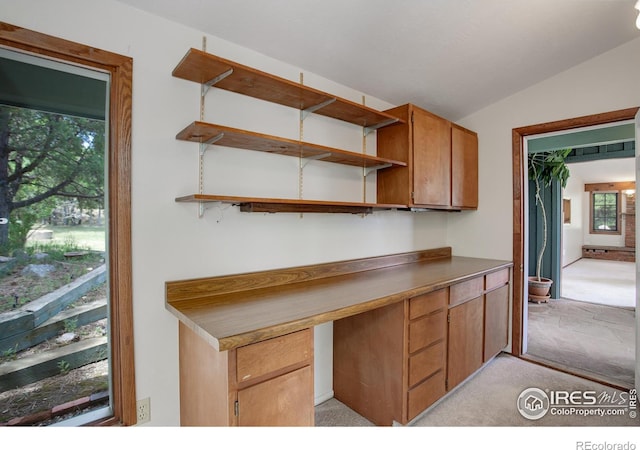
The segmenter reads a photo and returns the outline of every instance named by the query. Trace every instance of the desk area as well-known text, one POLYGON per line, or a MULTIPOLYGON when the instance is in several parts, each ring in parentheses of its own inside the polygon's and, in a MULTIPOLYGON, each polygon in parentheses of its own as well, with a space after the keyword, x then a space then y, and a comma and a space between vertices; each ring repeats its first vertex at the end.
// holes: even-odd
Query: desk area
POLYGON ((166 308, 179 319, 181 425, 313 425, 313 325, 334 321, 334 388, 337 398, 377 424, 406 423, 457 384, 463 380, 468 369, 474 371, 507 345, 510 275, 512 263, 507 261, 452 256, 450 247, 315 265, 190 280, 166 282, 166 308), (358 378, 368 370, 376 372, 382 363, 387 371, 377 384, 358 378), (479 353, 469 358, 467 348, 457 362, 455 355, 470 344, 474 347, 481 345, 479 353), (384 398, 372 407, 367 399, 372 397, 371 389, 385 389, 389 398, 376 391, 374 398, 384 398), (386 350, 377 344, 381 337, 394 345, 386 350), (377 352, 359 351, 376 346, 377 352), (395 385, 390 391, 385 383, 395 385))

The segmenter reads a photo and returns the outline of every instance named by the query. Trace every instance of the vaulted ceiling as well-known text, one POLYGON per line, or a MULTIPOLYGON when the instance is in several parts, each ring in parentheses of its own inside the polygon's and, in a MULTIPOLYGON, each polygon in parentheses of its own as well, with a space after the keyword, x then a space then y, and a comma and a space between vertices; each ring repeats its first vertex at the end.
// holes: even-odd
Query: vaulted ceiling
POLYGON ((454 121, 464 117, 494 102, 640 36, 640 32, 634 24, 638 12, 634 8, 635 0, 277 0, 120 0, 121 2, 186 25, 296 66, 396 105, 411 102, 454 121))

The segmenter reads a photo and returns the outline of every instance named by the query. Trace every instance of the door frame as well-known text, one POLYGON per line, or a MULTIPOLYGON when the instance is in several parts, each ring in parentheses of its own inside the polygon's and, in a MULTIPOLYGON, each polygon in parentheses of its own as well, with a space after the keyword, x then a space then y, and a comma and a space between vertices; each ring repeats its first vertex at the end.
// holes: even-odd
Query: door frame
POLYGON ((527 126, 512 129, 513 221, 513 296, 512 319, 512 355, 521 356, 524 342, 524 303, 525 277, 524 268, 525 246, 525 210, 525 184, 528 179, 526 169, 525 138, 532 135, 569 130, 583 127, 592 126, 627 120, 633 120, 639 110, 638 106, 625 109, 527 126))

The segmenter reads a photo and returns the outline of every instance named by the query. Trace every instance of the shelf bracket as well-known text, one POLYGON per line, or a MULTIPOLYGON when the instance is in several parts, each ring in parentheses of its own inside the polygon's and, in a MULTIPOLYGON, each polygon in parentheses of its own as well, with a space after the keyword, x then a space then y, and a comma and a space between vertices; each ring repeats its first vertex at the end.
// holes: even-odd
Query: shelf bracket
POLYGON ((393 165, 389 163, 385 163, 387 164, 383 164, 375 166, 367 167, 363 168, 365 177, 368 176, 371 172, 391 167, 393 165))
POLYGON ((333 103, 338 99, 334 98, 331 98, 319 104, 312 106, 300 111, 300 119, 303 120, 311 113, 312 113, 332 103, 333 103))
POLYGON ((215 77, 207 82, 203 83, 203 90, 202 94, 205 95, 211 87, 229 76, 233 73, 233 68, 231 68, 215 77))
POLYGON ((300 166, 303 168, 307 165, 308 162, 317 160, 321 160, 331 156, 333 154, 329 152, 325 153, 324 153, 308 157, 304 157, 300 159, 305 162, 300 166))
POLYGON ((200 155, 202 156, 208 148, 210 146, 217 142, 224 137, 224 133, 220 133, 217 135, 212 137, 206 141, 200 143, 200 155))
POLYGON ((364 127, 363 132, 364 136, 366 136, 370 133, 380 128, 390 125, 399 121, 400 120, 396 118, 394 119, 390 119, 368 127, 364 127))

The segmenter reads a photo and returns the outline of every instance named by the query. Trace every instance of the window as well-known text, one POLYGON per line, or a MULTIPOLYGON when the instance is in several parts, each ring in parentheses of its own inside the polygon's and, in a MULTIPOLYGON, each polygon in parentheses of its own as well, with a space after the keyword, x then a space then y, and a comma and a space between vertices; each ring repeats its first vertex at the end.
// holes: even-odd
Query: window
POLYGON ((571 224, 571 199, 563 199, 563 223, 566 224, 571 224))
POLYGON ((111 387, 110 412, 107 416, 84 420, 94 424, 106 425, 115 424, 131 425, 136 423, 132 306, 131 258, 130 165, 132 60, 127 57, 20 28, 0 21, 0 46, 15 51, 38 56, 42 58, 60 61, 104 72, 109 76, 109 107, 106 158, 106 193, 109 216, 107 227, 108 257, 108 303, 110 322, 109 354, 111 365, 111 387))
POLYGON ((619 192, 591 192, 591 223, 590 232, 593 234, 599 233, 604 234, 620 234, 619 221, 618 219, 620 214, 619 192))
POLYGON ((623 226, 621 224, 622 197, 619 193, 631 190, 635 190, 635 181, 612 182, 585 184, 583 189, 589 193, 590 203, 590 221, 589 232, 592 234, 602 234, 621 235, 623 226))

